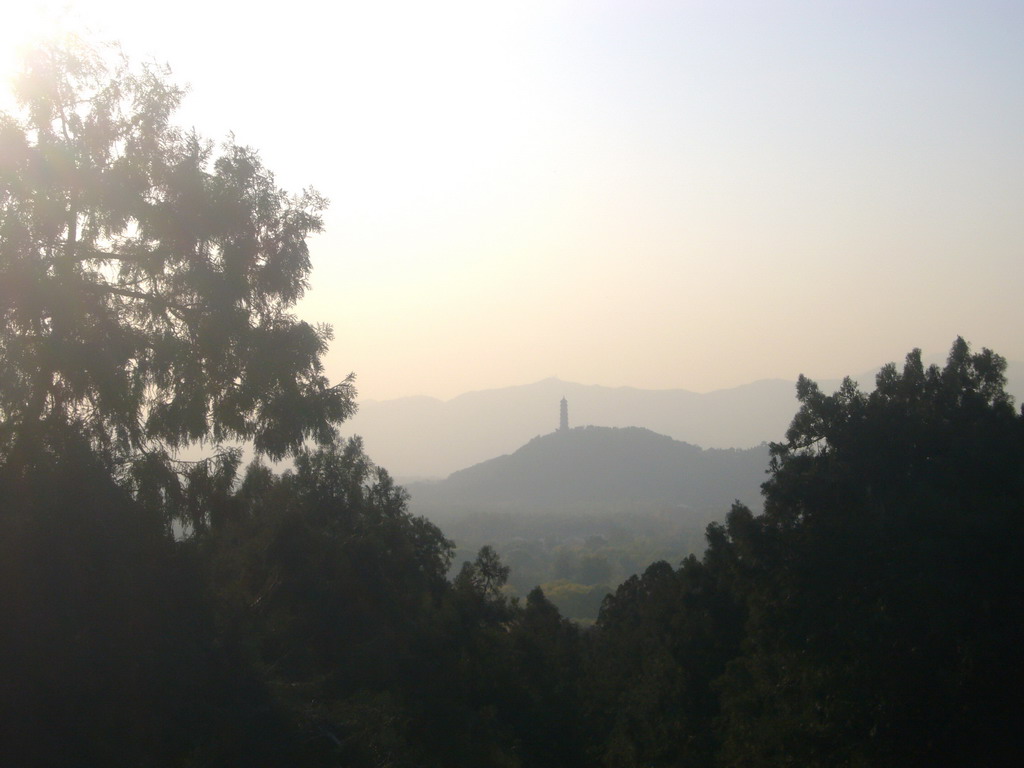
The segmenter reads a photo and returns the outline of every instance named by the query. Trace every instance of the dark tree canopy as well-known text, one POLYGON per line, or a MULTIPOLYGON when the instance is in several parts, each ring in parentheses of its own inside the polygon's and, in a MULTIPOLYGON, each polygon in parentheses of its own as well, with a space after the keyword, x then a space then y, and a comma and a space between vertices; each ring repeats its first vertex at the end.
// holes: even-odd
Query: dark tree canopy
POLYGON ((18 440, 31 440, 44 424, 76 424, 97 445, 127 453, 152 445, 172 450, 197 440, 245 440, 275 459, 295 451, 306 439, 330 443, 336 425, 354 410, 351 378, 331 387, 320 363, 332 332, 298 320, 290 311, 307 286, 310 263, 306 237, 319 231, 325 200, 312 189, 293 196, 279 189, 254 150, 228 141, 219 147, 169 122, 183 95, 158 67, 133 68, 114 52, 78 46, 41 49, 29 57, 16 87, 20 112, 0 115, 0 452, 10 451, 18 440))
POLYGON ((607 736, 601 752, 607 765, 809 766, 1018 765, 1024 748, 1017 723, 1024 687, 1022 584, 1024 571, 1024 420, 1005 391, 1005 360, 987 349, 974 353, 963 339, 955 340, 945 365, 924 367, 919 350, 911 351, 901 369, 892 363, 880 371, 873 391, 864 392, 849 378, 831 396, 802 376, 796 389, 800 407, 783 442, 773 444, 769 481, 764 486, 765 512, 759 516, 737 503, 723 524, 711 524, 704 560, 687 559, 676 571, 663 562, 622 585, 604 604, 593 639, 591 725, 607 736))

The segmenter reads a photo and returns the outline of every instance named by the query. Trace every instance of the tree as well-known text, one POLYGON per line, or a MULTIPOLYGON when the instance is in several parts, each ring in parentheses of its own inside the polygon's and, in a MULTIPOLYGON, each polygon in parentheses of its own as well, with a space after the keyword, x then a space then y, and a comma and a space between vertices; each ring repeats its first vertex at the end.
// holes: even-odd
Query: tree
POLYGON ((72 436, 29 464, 0 464, 0 679, 0 763, 6 765, 69 766, 295 765, 292 723, 284 716, 256 667, 246 662, 249 639, 223 631, 228 616, 216 613, 207 576, 210 567, 198 557, 197 542, 177 542, 165 537, 150 511, 115 482, 103 460, 87 443, 72 436))
MULTIPOLYGON (((603 603, 594 634, 590 638, 587 675, 590 725, 602 764, 612 766, 712 766, 714 750, 713 725, 719 712, 712 684, 738 652, 745 615, 731 591, 731 552, 718 534, 720 526, 713 524, 708 531, 709 548, 702 562, 690 554, 676 570, 664 561, 653 563, 644 572, 625 581, 603 603)), ((730 517, 743 513, 738 504, 730 517)))
POLYGON ((445 579, 453 546, 432 523, 407 512, 407 494, 367 458, 355 437, 344 444, 297 454, 294 470, 276 477, 260 465, 251 465, 232 499, 236 512, 197 543, 212 573, 211 583, 228 636, 243 636, 269 689, 277 692, 278 703, 303 737, 304 748, 293 758, 296 765, 378 765, 374 753, 391 753, 400 764, 424 764, 413 755, 421 746, 413 735, 417 714, 413 702, 430 701, 423 691, 437 661, 421 649, 432 648, 438 609, 451 587, 445 579))
POLYGON ((290 311, 307 286, 310 263, 306 237, 321 230, 325 199, 311 189, 292 196, 278 188, 256 152, 229 139, 221 147, 171 125, 170 119, 183 94, 157 66, 134 68, 116 52, 74 44, 44 48, 28 56, 16 90, 20 113, 0 115, 0 459, 39 444, 48 428, 70 424, 83 431, 94 446, 124 456, 178 449, 194 441, 243 440, 275 459, 296 451, 308 438, 325 445, 335 438, 334 426, 354 411, 352 377, 331 387, 320 362, 332 331, 300 321, 290 311))
POLYGON ((923 367, 919 349, 910 353, 901 372, 893 363, 880 370, 873 393, 864 393, 849 379, 831 396, 802 376, 798 384, 799 411, 783 443, 772 445, 771 477, 764 487, 765 514, 730 517, 726 532, 742 576, 737 587, 750 607, 744 651, 721 680, 723 750, 722 765, 816 765, 1017 764, 1024 749, 1014 718, 1022 705, 1024 612, 1020 598, 1024 525, 1024 424, 1004 390, 1006 361, 987 349, 973 354, 964 339, 955 340, 945 366, 923 367))
POLYGON ((662 562, 623 583, 604 603, 589 644, 586 704, 595 757, 610 765, 847 766, 1019 764, 1024 745, 1015 720, 1024 703, 1024 602, 1020 598, 1024 569, 1024 422, 1005 392, 1005 360, 988 350, 973 354, 965 340, 956 339, 945 366, 924 367, 918 349, 908 354, 904 367, 884 366, 869 394, 849 379, 831 396, 803 376, 796 386, 800 407, 784 442, 773 444, 763 515, 736 504, 724 523, 707 527, 708 548, 701 562, 689 557, 677 571, 662 562))
POLYGON ((497 552, 489 545, 484 545, 479 551, 476 558, 472 563, 465 561, 456 579, 456 586, 474 592, 484 600, 500 601, 501 588, 507 583, 510 571, 508 566, 503 565, 497 552))

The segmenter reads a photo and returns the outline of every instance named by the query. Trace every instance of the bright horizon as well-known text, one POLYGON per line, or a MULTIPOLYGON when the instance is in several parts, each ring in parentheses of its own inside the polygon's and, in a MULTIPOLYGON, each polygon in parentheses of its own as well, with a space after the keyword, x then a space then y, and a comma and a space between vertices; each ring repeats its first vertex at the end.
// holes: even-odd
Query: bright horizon
POLYGON ((529 383, 553 376, 585 384, 708 391, 764 379, 856 375, 921 347, 926 357, 944 357, 956 335, 1015 360, 1024 360, 1024 302, 1020 297, 1024 243, 1024 7, 1018 2, 778 3, 586 2, 320 4, 297 0, 278 12, 234 11, 234 4, 183 2, 156 18, 123 0, 31 4, 7 11, 0 35, 0 74, 9 79, 16 49, 36 34, 88 23, 85 37, 119 41, 135 60, 148 57, 171 64, 173 81, 192 86, 176 121, 217 140, 229 131, 259 150, 281 186, 293 192, 311 185, 331 199, 325 233, 312 241, 313 287, 296 310, 302 318, 335 326, 327 370, 334 381, 354 370, 361 398, 380 400, 423 394, 447 400, 463 392, 529 383), (58 22, 41 22, 37 10, 49 6, 58 22))

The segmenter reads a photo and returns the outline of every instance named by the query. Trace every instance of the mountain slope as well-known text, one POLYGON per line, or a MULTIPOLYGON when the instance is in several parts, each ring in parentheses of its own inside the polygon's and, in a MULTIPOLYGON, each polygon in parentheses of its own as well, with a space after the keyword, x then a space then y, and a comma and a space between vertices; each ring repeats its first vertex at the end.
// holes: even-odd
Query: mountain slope
POLYGON ((746 450, 703 449, 642 428, 583 427, 536 437, 510 455, 500 456, 455 473, 441 482, 409 484, 413 511, 430 516, 487 511, 546 511, 550 513, 648 510, 656 508, 687 508, 722 515, 737 497, 753 507, 758 506, 768 458, 766 445, 746 450))
POLYGON ((369 455, 401 480, 444 476, 494 456, 510 453, 535 436, 550 432, 558 423, 558 404, 563 395, 569 402, 570 424, 600 424, 612 427, 642 426, 664 435, 698 445, 716 447, 750 447, 767 440, 780 439, 796 409, 794 383, 781 380, 764 380, 741 387, 702 394, 679 390, 649 390, 581 385, 547 378, 534 384, 468 393, 447 401, 418 397, 379 402, 363 401, 357 414, 348 424, 347 433, 362 435, 369 455))
MULTIPOLYGON (((467 393, 446 401, 425 397, 411 397, 385 401, 360 400, 358 413, 346 424, 345 433, 362 435, 368 455, 402 481, 423 478, 438 478, 495 456, 511 453, 533 437, 551 432, 558 424, 559 400, 568 398, 570 425, 597 424, 613 427, 643 427, 672 438, 708 448, 746 448, 768 441, 781 441, 797 409, 794 379, 765 379, 738 387, 701 394, 683 390, 649 390, 626 387, 587 386, 551 378, 531 384, 467 393)), ((1024 377, 1013 378, 1013 372, 1024 370, 1024 365, 1011 363, 1009 391, 1020 403, 1024 396, 1024 377)), ((855 377, 865 391, 873 389, 875 371, 867 371, 855 377)), ((839 380, 818 380, 823 391, 832 392, 839 386, 839 380)))

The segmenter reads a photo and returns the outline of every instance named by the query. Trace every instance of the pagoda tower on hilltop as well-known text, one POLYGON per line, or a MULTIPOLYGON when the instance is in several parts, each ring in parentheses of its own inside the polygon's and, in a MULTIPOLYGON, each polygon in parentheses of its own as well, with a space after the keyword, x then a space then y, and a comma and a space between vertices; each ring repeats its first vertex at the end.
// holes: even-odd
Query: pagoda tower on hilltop
POLYGON ((568 404, 566 398, 563 396, 560 403, 560 413, 559 432, 566 432, 569 430, 568 415, 568 404))

